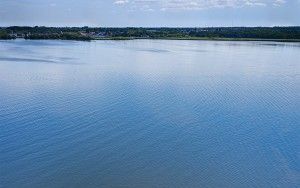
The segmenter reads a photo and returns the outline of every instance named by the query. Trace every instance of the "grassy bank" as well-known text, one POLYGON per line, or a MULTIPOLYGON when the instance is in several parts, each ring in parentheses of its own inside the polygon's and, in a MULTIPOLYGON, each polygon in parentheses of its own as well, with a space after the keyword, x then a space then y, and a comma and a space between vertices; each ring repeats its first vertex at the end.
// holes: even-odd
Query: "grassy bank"
POLYGON ((106 38, 95 38, 92 40, 193 40, 218 41, 263 41, 282 42, 300 42, 300 39, 269 39, 251 38, 218 38, 200 37, 174 37, 156 38, 151 38, 133 37, 108 37, 106 38))

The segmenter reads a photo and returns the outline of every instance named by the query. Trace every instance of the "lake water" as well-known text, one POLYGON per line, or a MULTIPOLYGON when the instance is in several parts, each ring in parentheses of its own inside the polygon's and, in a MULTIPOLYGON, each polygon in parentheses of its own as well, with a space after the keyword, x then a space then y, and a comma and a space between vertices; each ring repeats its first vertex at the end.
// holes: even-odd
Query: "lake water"
POLYGON ((252 42, 184 41, 145 40, 77 42, 71 41, 33 41, 17 40, 0 42, 0 188, 71 187, 152 187, 239 188, 293 188, 300 187, 300 43, 252 42))

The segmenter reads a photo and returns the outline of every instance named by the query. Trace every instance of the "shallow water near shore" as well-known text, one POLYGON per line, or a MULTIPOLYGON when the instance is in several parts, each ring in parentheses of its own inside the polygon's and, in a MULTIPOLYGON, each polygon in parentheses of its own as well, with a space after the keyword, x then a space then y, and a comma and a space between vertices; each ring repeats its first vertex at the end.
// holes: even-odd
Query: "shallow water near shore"
POLYGON ((0 188, 65 187, 201 187, 205 188, 278 187, 297 188, 300 184, 300 43, 208 41, 178 41, 156 40, 108 41, 79 42, 73 41, 36 41, 17 40, 13 41, 0 41, 0 188))

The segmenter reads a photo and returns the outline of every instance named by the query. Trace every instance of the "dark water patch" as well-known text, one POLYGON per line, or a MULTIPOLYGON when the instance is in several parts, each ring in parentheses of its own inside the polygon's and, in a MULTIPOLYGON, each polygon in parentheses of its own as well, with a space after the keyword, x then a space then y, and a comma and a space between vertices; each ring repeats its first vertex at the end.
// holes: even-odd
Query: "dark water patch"
POLYGON ((81 41, 73 41, 53 40, 32 40, 19 39, 15 40, 10 40, 0 41, 0 42, 4 44, 5 43, 11 45, 18 44, 23 47, 27 46, 31 46, 35 47, 42 46, 46 47, 49 46, 49 47, 54 46, 65 46, 76 45, 81 43, 81 41))
POLYGON ((74 59, 72 58, 59 58, 62 60, 57 60, 41 59, 25 58, 8 57, 0 57, 0 61, 7 62, 7 61, 12 62, 23 62, 38 63, 42 63, 59 64, 70 64, 72 65, 81 64, 83 63, 78 63, 70 62, 70 60, 74 59))
POLYGON ((138 51, 147 52, 160 53, 164 53, 169 52, 171 51, 160 49, 138 49, 138 51))

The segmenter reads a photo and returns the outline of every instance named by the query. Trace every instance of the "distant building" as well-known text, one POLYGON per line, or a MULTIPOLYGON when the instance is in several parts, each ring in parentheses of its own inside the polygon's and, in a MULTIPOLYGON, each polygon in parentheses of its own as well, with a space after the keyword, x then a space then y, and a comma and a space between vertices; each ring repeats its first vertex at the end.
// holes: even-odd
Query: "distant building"
POLYGON ((99 33, 95 32, 91 32, 85 33, 87 32, 81 32, 82 35, 91 37, 96 38, 103 38, 109 36, 105 33, 107 32, 97 32, 99 33))

